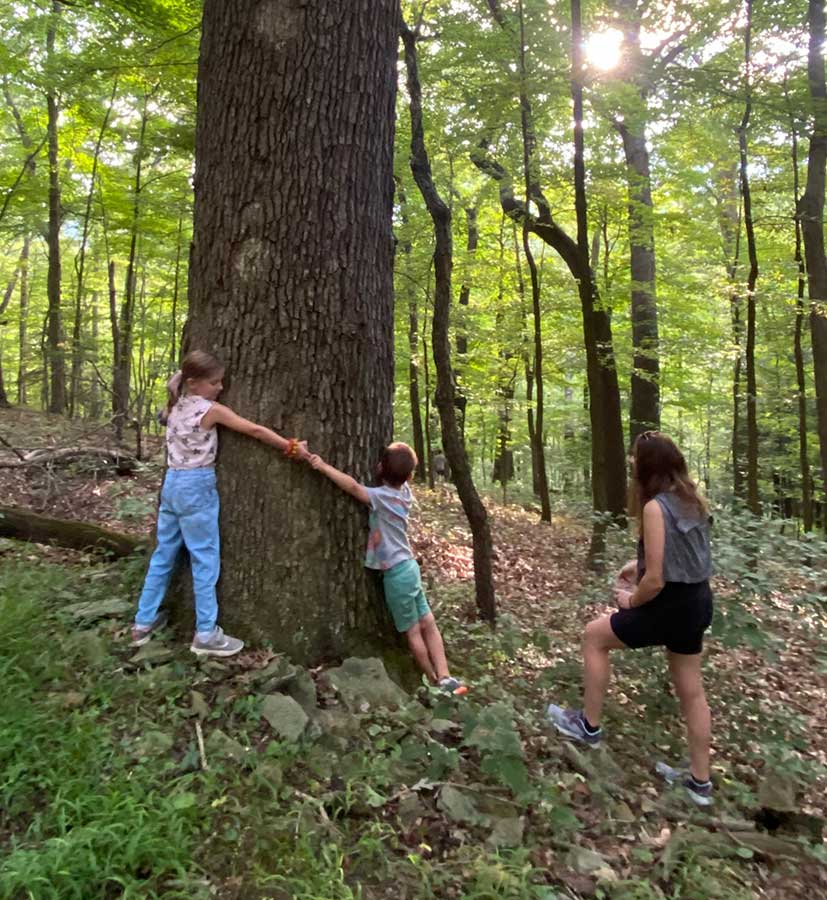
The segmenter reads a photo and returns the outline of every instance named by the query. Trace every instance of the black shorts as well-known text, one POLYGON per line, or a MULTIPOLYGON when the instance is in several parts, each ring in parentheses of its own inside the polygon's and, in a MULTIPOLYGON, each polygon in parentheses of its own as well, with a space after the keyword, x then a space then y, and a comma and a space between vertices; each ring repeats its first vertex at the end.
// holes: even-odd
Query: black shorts
POLYGON ((611 616, 610 623, 615 636, 629 648, 636 649, 651 646, 664 646, 673 653, 692 655, 702 652, 703 634, 711 623, 713 610, 712 595, 708 581, 690 584, 669 581, 654 599, 642 606, 618 611, 611 616))

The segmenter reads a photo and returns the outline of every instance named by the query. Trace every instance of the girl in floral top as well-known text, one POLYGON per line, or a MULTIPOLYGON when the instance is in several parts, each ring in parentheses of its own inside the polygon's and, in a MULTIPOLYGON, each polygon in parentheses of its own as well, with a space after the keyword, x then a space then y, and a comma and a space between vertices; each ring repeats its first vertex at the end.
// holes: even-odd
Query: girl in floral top
POLYGON ((191 561, 196 613, 196 628, 191 650, 198 655, 231 656, 243 649, 243 641, 226 635, 217 624, 218 607, 215 590, 220 568, 219 505, 214 466, 217 448, 217 424, 242 433, 282 450, 287 457, 308 459, 307 443, 284 438, 267 428, 240 417, 227 407, 215 402, 223 388, 224 367, 214 356, 196 349, 184 358, 181 369, 168 383, 167 429, 166 440, 168 468, 163 482, 157 527, 157 544, 150 561, 132 630, 132 644, 139 646, 147 642, 154 631, 166 624, 167 614, 159 610, 182 545, 187 547, 191 561))

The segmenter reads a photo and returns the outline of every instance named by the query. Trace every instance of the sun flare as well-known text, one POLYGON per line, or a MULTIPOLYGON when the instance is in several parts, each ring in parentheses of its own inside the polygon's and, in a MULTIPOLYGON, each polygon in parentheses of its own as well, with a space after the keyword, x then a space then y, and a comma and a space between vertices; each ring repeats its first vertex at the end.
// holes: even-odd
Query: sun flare
POLYGON ((585 49, 587 61, 590 65, 605 71, 612 69, 619 63, 621 55, 621 47, 623 40, 623 33, 616 29, 608 29, 604 31, 592 33, 587 39, 585 49))

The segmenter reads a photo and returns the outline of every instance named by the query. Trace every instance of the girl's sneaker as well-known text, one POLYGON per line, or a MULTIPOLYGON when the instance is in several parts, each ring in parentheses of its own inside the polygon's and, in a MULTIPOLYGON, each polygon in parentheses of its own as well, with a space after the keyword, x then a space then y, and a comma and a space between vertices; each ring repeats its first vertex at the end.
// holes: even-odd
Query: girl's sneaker
POLYGON ((437 687, 440 690, 448 694, 459 696, 466 694, 469 688, 460 680, 450 675, 439 680, 437 687))
POLYGON ((217 627, 207 639, 199 638, 197 632, 190 648, 192 652, 198 656, 230 657, 238 653, 244 648, 244 642, 236 638, 225 635, 221 627, 217 627))
POLYGON ((161 611, 155 618, 151 624, 145 625, 133 624, 131 631, 131 645, 137 647, 142 646, 149 641, 153 633, 166 625, 168 620, 168 615, 165 611, 161 611))
POLYGON ((699 806, 709 806, 714 803, 712 781, 698 782, 688 769, 672 767, 663 762, 657 762, 655 768, 657 773, 661 775, 670 785, 681 784, 690 800, 699 806))
POLYGON ((550 722, 558 732, 568 737, 592 747, 599 746, 603 735, 602 728, 591 730, 587 727, 582 711, 562 708, 553 704, 549 704, 546 714, 550 722))

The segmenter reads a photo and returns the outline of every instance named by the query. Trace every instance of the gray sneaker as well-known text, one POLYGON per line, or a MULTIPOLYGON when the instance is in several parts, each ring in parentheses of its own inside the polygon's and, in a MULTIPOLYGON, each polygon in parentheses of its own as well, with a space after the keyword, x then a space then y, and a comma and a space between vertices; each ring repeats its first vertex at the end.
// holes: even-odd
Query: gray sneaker
POLYGON ((168 613, 161 610, 150 625, 142 625, 134 623, 131 629, 131 642, 132 646, 138 647, 142 646, 148 642, 154 632, 164 627, 168 621, 168 613))
POLYGON ((596 747, 600 745, 603 733, 601 728, 591 732, 587 729, 582 711, 563 708, 549 703, 546 714, 548 719, 558 732, 572 739, 592 747, 596 747))
POLYGON ((679 784, 683 786, 689 799, 698 806, 711 806, 714 802, 712 781, 698 782, 687 768, 675 768, 663 762, 657 762, 655 768, 657 773, 663 777, 669 785, 679 784))
POLYGON ((198 656, 230 657, 238 653, 244 648, 244 642, 236 638, 225 635, 221 627, 216 627, 211 636, 205 640, 199 639, 196 633, 190 648, 192 652, 198 656))

